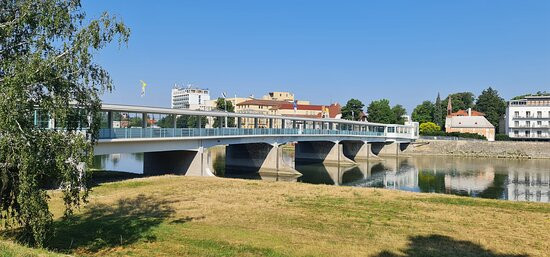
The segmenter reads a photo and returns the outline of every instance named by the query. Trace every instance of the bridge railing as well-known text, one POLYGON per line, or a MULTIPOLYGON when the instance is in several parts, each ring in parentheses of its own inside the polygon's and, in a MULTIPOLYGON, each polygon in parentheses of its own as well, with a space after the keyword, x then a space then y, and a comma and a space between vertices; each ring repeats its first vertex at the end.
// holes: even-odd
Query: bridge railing
POLYGON ((144 138, 161 138, 194 137, 209 137, 232 136, 266 135, 346 135, 369 136, 384 136, 384 132, 364 131, 335 130, 315 129, 291 129, 269 128, 257 128, 253 129, 237 128, 113 128, 111 129, 100 129, 99 134, 99 139, 121 139, 144 138))

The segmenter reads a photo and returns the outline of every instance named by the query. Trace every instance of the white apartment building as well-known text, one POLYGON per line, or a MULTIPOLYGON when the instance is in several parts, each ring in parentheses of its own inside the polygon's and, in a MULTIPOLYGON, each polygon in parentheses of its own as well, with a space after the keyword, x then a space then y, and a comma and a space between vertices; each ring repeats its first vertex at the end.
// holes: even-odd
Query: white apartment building
POLYGON ((172 89, 171 96, 171 108, 180 109, 203 110, 207 109, 206 105, 210 98, 209 89, 204 89, 194 88, 190 86, 186 88, 181 88, 176 86, 172 89))
POLYGON ((506 111, 506 125, 505 129, 507 134, 512 138, 529 139, 535 140, 536 139, 550 140, 550 96, 528 96, 520 100, 513 100, 509 101, 506 111))

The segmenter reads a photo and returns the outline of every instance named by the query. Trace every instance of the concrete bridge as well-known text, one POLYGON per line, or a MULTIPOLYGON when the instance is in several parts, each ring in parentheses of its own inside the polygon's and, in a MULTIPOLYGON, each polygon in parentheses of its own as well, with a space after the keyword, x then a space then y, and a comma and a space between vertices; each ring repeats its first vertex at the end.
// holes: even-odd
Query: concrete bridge
POLYGON ((297 161, 330 163, 340 165, 354 164, 358 160, 364 160, 380 154, 398 155, 411 142, 418 138, 418 127, 416 123, 409 123, 405 125, 383 124, 338 119, 294 117, 209 111, 202 111, 126 105, 103 104, 102 109, 104 116, 98 142, 95 148, 95 155, 122 153, 144 153, 144 173, 151 174, 172 173, 190 175, 209 176, 213 175, 213 161, 208 149, 218 145, 226 146, 226 167, 233 167, 245 170, 269 169, 274 170, 292 170, 293 168, 281 161, 281 146, 290 143, 295 144, 295 157, 297 161), (151 119, 170 121, 169 127, 163 121, 163 127, 155 126, 151 119), (177 120, 182 118, 195 121, 182 124, 177 120), (243 127, 243 120, 254 126, 243 127), (134 125, 130 127, 129 120, 133 120, 134 125))

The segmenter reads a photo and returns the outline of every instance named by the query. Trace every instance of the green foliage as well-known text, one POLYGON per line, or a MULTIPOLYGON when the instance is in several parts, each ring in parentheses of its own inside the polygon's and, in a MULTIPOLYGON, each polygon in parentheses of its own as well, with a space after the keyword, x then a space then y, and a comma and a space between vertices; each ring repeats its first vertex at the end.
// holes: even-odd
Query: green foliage
POLYGON ((505 134, 496 134, 495 137, 495 141, 513 141, 514 139, 505 134))
MULTIPOLYGON (((180 115, 176 117, 176 128, 198 128, 198 119, 196 116, 180 115)), ((174 116, 172 115, 168 115, 158 120, 157 125, 162 128, 173 128, 174 126, 174 116)), ((208 123, 208 119, 206 117, 202 116, 201 117, 201 128, 205 128, 206 124, 208 123)))
POLYGON ((166 115, 157 121, 156 125, 160 127, 161 128, 173 128, 174 126, 174 121, 175 115, 166 115))
POLYGON ((506 103, 504 99, 499 96, 498 91, 493 89, 490 87, 487 89, 482 91, 481 95, 477 98, 475 109, 481 112, 485 113, 485 116, 489 122, 494 125, 497 131, 499 127, 501 117, 505 114, 506 110, 506 103))
POLYGON ((438 93, 434 106, 433 117, 433 122, 437 124, 437 125, 441 127, 444 126, 444 121, 443 117, 447 117, 445 115, 445 108, 443 108, 442 103, 440 98, 440 94, 438 93))
POLYGON ((350 99, 346 104, 341 110, 342 116, 343 119, 350 120, 358 120, 360 119, 363 112, 364 105, 360 100, 354 99, 350 99))
MULTIPOLYGON (((216 102, 216 109, 229 112, 234 112, 234 107, 232 102, 227 100, 223 98, 218 98, 216 102)), ((220 122, 225 125, 225 117, 215 117, 214 120, 214 127, 218 127, 220 126, 220 122)), ((235 127, 235 119, 234 117, 230 117, 228 118, 227 119, 227 126, 230 127, 235 127)))
POLYGON ((394 119, 392 123, 395 124, 404 124, 404 118, 403 116, 407 114, 406 110, 405 109, 402 105, 398 104, 393 107, 392 108, 393 115, 394 119))
POLYGON ((99 94, 112 88, 112 82, 107 72, 93 61, 93 54, 118 36, 119 44, 128 42, 129 29, 105 12, 99 19, 87 21, 78 0, 22 1, 2 1, 0 5, 0 121, 0 183, 0 218, 8 225, 22 225, 23 239, 32 244, 42 245, 48 234, 53 219, 48 207, 48 196, 45 190, 53 187, 60 188, 64 192, 65 214, 70 215, 74 207, 85 201, 88 192, 86 183, 88 175, 85 167, 92 164, 93 150, 99 126, 101 104, 99 94), (63 129, 58 131, 38 129, 32 119, 37 110, 54 118, 56 125, 63 129), (78 132, 80 126, 90 128, 84 133, 78 132))
POLYGON ((391 123, 395 120, 394 114, 391 109, 389 102, 390 101, 386 99, 382 99, 380 100, 372 101, 369 105, 367 109, 368 120, 371 122, 380 123, 390 124, 391 123))
POLYGON ((469 108, 473 108, 474 106, 474 102, 475 98, 473 93, 469 92, 460 92, 462 93, 457 93, 451 94, 441 103, 444 107, 442 111, 445 113, 444 118, 446 115, 446 110, 448 102, 449 97, 451 97, 452 108, 453 110, 451 111, 455 112, 459 110, 465 110, 469 108))
POLYGON ((425 134, 433 133, 441 131, 441 127, 436 124, 432 122, 425 122, 420 124, 419 129, 420 133, 424 135, 425 134))
POLYGON ((143 119, 140 117, 130 117, 128 121, 128 126, 131 127, 140 127, 140 129, 143 125, 143 119))
POLYGON ((452 132, 436 131, 438 132, 423 133, 425 134, 420 133, 424 136, 437 136, 454 137, 470 139, 475 139, 486 140, 486 138, 485 136, 473 133, 468 133, 452 132))
POLYGON ((434 120, 434 105, 432 102, 428 101, 424 101, 424 102, 416 107, 415 108, 412 113, 412 120, 420 123, 433 122, 434 120))
POLYGON ((207 117, 201 115, 199 119, 198 116, 180 116, 181 120, 182 118, 181 123, 186 124, 186 127, 189 128, 199 128, 199 124, 200 126, 200 128, 205 128, 207 123, 208 123, 207 117))
POLYGON ((538 91, 537 93, 531 94, 527 94, 513 97, 512 100, 518 100, 523 99, 528 96, 550 96, 550 92, 544 91, 538 91))
POLYGON ((406 114, 406 110, 400 105, 396 105, 392 108, 388 99, 380 99, 370 103, 367 109, 368 121, 377 123, 392 124, 403 124, 404 120, 401 116, 406 114))

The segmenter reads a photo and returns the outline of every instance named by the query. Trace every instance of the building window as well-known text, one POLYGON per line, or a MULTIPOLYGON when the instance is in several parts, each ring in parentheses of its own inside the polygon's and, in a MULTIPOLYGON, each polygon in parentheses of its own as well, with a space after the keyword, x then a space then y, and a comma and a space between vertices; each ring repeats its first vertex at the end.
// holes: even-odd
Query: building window
POLYGON ((529 111, 526 112, 526 117, 530 117, 531 116, 531 112, 529 111))
POLYGON ((519 127, 519 121, 515 121, 514 124, 515 127, 519 127))
POLYGON ((519 131, 518 130, 514 130, 514 134, 515 136, 519 136, 519 131))
POLYGON ((515 118, 519 118, 520 114, 519 115, 519 111, 515 111, 515 115, 514 113, 515 118))
POLYGON ((528 137, 530 136, 530 131, 525 131, 525 136, 528 137))
POLYGON ((540 137, 542 136, 542 131, 537 131, 537 136, 540 137))
POLYGON ((540 126, 538 127, 542 126, 542 121, 537 121, 537 126, 540 126))
POLYGON ((542 111, 538 111, 537 114, 537 118, 542 118, 542 111))
POLYGON ((530 121, 526 121, 526 127, 530 127, 531 126, 530 121))

